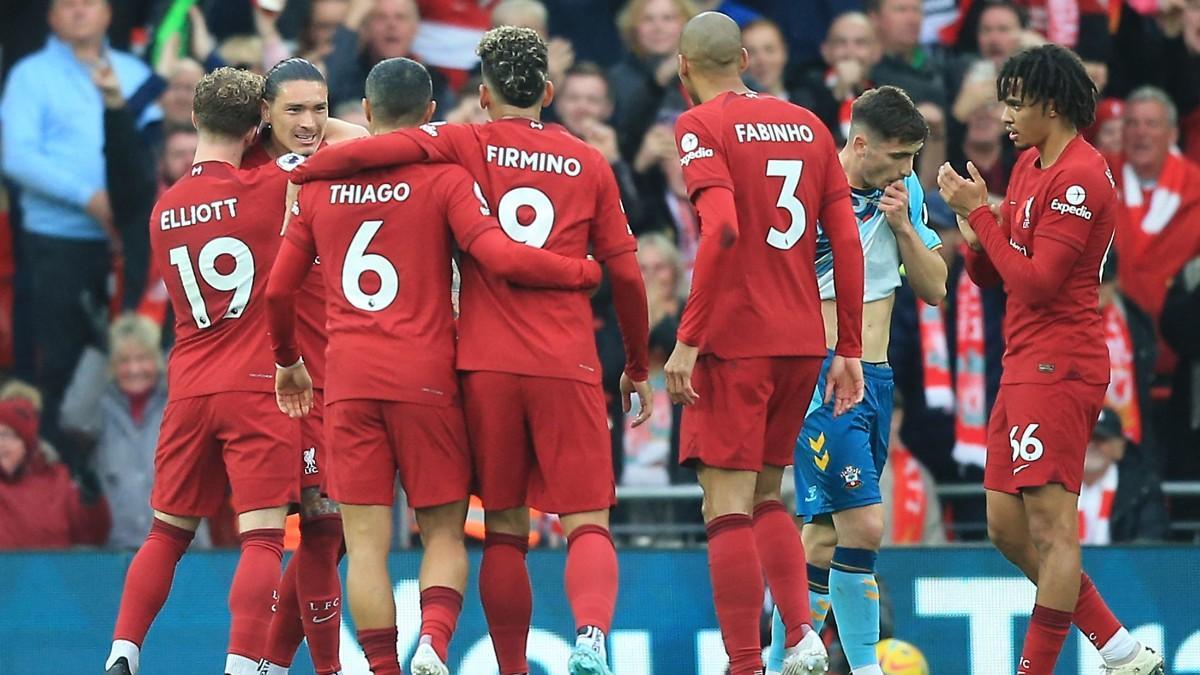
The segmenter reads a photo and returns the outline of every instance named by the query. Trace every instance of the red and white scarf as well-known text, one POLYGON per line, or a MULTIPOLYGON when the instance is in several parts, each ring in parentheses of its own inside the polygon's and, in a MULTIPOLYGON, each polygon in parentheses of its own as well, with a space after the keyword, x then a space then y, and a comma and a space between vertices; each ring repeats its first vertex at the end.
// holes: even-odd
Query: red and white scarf
POLYGON ((1143 190, 1141 182, 1132 166, 1126 161, 1122 170, 1122 195, 1130 220, 1139 226, 1132 229, 1132 257, 1139 257, 1144 248, 1172 221, 1182 202, 1182 194, 1187 171, 1185 160, 1178 152, 1172 151, 1166 159, 1156 185, 1152 191, 1143 190))
POLYGON ((952 457, 961 465, 986 466, 986 427, 987 423, 984 328, 982 297, 979 289, 964 272, 960 276, 955 293, 957 312, 957 349, 953 399, 947 399, 946 392, 950 382, 949 361, 943 314, 918 299, 918 318, 922 344, 926 406, 955 412, 955 444, 952 457))
POLYGON ((888 466, 892 472, 893 484, 892 507, 892 544, 920 544, 924 539, 924 528, 929 499, 918 462, 904 446, 890 448, 888 460, 888 466))
POLYGON ((1119 416, 1125 436, 1134 443, 1141 444, 1143 434, 1134 364, 1134 353, 1133 344, 1125 312, 1119 302, 1115 301, 1103 308, 1102 315, 1110 358, 1110 382, 1106 393, 1105 406, 1113 409, 1119 416))
POLYGON ((1082 484, 1078 501, 1080 543, 1086 545, 1107 545, 1111 543, 1110 523, 1115 495, 1118 484, 1118 467, 1114 462, 1097 482, 1091 485, 1082 484))

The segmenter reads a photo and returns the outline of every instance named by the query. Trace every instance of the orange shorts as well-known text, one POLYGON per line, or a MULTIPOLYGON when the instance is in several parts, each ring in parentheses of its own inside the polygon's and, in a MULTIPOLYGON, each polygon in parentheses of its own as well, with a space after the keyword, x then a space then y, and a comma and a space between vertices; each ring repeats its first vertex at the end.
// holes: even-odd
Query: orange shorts
POLYGON ((693 387, 699 396, 697 402, 684 408, 680 431, 680 464, 700 463, 710 467, 733 470, 761 471, 764 465, 783 467, 792 464, 795 446, 821 370, 823 357, 762 357, 723 360, 713 355, 703 355, 697 360, 692 377, 693 387))
POLYGON ((174 516, 210 516, 220 508, 230 488, 235 513, 282 506, 299 500, 299 492, 296 477, 295 450, 299 445, 298 427, 279 411, 274 394, 261 392, 224 392, 216 394, 169 401, 164 412, 155 459, 155 478, 151 498, 152 508, 174 516))

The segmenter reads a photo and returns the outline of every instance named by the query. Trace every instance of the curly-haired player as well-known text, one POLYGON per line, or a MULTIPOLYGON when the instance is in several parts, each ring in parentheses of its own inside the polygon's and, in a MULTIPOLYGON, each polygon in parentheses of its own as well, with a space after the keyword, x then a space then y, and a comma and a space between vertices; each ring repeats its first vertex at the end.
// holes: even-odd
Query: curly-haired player
MULTIPOLYGON (((578 639, 568 665, 572 675, 601 675, 608 672, 605 640, 613 615, 617 591, 617 559, 608 528, 608 513, 616 498, 605 403, 588 299, 579 294, 513 288, 466 255, 463 259, 457 367, 460 372, 477 489, 485 507, 487 532, 480 572, 480 594, 502 675, 529 673, 525 654, 532 600, 525 560, 529 527, 528 506, 560 515, 569 540, 565 586, 575 619, 578 639)), ((567 256, 582 257, 589 252, 607 267, 627 358, 621 385, 628 409, 630 393, 637 390, 642 407, 635 424, 645 422, 651 411, 648 371, 648 321, 644 286, 635 255, 636 244, 623 213, 614 176, 604 156, 559 126, 540 122, 541 109, 552 99, 553 86, 547 79, 547 47, 536 32, 526 28, 502 27, 489 31, 477 47, 482 63, 481 103, 493 121, 480 125, 426 125, 327 148, 313 157, 312 171, 296 176, 296 181, 332 178, 374 168, 421 161, 460 163, 480 182, 485 211, 494 212, 510 239, 567 256)))
POLYGON ((176 565, 189 545, 201 518, 216 513, 231 489, 243 551, 229 591, 230 633, 225 674, 256 675, 279 581, 286 511, 299 497, 294 454, 300 429, 278 413, 273 394, 273 372, 263 288, 282 239, 271 224, 285 195, 287 171, 303 158, 291 154, 251 171, 238 171, 245 150, 256 139, 263 85, 261 76, 223 67, 204 77, 197 86, 192 115, 200 137, 192 170, 164 193, 153 210, 149 229, 154 263, 163 274, 176 319, 176 341, 168 363, 168 399, 156 452, 152 503, 155 517, 151 531, 129 566, 106 669, 110 675, 138 675, 141 645, 170 591, 176 565))
POLYGON ((1051 675, 1072 621, 1099 650, 1108 673, 1162 674, 1163 658, 1131 637, 1113 615, 1081 567, 1077 507, 1086 447, 1102 406, 1109 377, 1110 362, 1098 302, 1100 270, 1113 237, 1118 201, 1106 161, 1078 132, 1094 121, 1097 91, 1077 55, 1060 46, 1047 45, 1020 52, 1005 63, 997 83, 997 98, 1006 105, 1002 118, 1016 147, 1026 149, 1014 168, 1004 202, 997 209, 988 206, 986 185, 976 167, 968 162, 969 181, 944 164, 937 177, 943 196, 959 217, 959 226, 968 244, 967 271, 980 287, 1003 283, 1008 293, 1003 374, 989 423, 985 477, 989 533, 999 550, 1039 587, 1017 670, 1019 675, 1051 675))

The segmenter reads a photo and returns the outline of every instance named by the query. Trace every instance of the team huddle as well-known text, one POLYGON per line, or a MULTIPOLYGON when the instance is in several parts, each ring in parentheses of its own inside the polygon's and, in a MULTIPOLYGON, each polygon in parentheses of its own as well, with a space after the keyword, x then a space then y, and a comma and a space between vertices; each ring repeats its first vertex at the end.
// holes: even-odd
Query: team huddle
MULTIPOLYGON (((544 41, 530 29, 500 27, 479 43, 487 124, 435 124, 430 73, 411 59, 385 59, 367 77, 364 107, 370 131, 329 119, 324 77, 307 61, 289 58, 263 77, 223 67, 200 80, 192 110, 200 141, 191 172, 162 195, 150 220, 153 258, 167 285, 177 324, 153 493, 154 525, 128 570, 106 673, 137 675, 141 648, 199 522, 231 496, 243 548, 231 586, 226 675, 287 674, 301 640, 307 639, 317 675, 340 673, 341 555, 348 557, 345 595, 361 647, 375 675, 402 673, 388 564, 394 484, 399 478, 421 532, 420 638, 408 668, 416 675, 444 675, 469 573, 463 527, 471 494, 482 500, 486 533, 477 584, 500 675, 526 675, 532 596, 526 564, 531 508, 559 515, 568 541, 564 578, 577 636, 566 667, 572 675, 612 675, 607 645, 618 593, 618 560, 608 525, 616 487, 589 294, 607 277, 627 357, 619 385, 627 414, 638 396, 635 427, 651 417, 646 292, 613 172, 600 152, 540 116, 553 96, 544 41), (284 520, 291 509, 301 513, 301 545, 281 575, 284 520), (455 268, 461 280, 457 308, 451 303, 455 268)), ((873 573, 884 521, 879 484, 893 405, 887 334, 901 267, 920 299, 935 305, 945 296, 947 275, 912 167, 929 131, 910 97, 894 86, 869 90, 854 103, 848 143, 840 151, 820 120, 806 109, 747 89, 740 30, 727 16, 709 11, 688 22, 679 47, 679 78, 695 105, 677 121, 675 134, 687 192, 702 225, 691 290, 665 371, 669 398, 683 407, 679 459, 695 469, 702 487, 714 607, 733 675, 826 673, 829 659, 819 633, 831 608, 853 675, 882 675, 874 653, 879 637, 879 592, 873 573), (765 666, 758 623, 768 587, 777 610, 765 666), (784 468, 795 463, 798 521, 781 502, 784 468)), ((994 207, 974 166, 966 179, 945 165, 937 181, 967 243, 969 276, 980 286, 1003 284, 1009 293, 1004 378, 988 430, 988 529, 1001 551, 1039 587, 1017 675, 1050 675, 1072 622, 1088 636, 1112 673, 1162 673, 1162 658, 1129 636, 1080 569, 1076 509, 1086 445, 1108 381, 1107 354, 1097 303, 1100 267, 1113 235, 1115 193, 1103 159, 1076 133, 1094 117, 1096 93, 1077 56, 1049 45, 1020 53, 1006 64, 997 86, 1007 125, 1022 154, 1004 202, 994 207)))

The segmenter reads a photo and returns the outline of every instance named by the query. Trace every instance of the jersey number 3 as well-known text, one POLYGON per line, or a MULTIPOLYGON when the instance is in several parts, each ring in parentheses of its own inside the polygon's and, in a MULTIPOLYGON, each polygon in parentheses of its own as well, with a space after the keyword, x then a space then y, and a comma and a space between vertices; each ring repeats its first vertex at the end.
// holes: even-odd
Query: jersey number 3
POLYGON ((790 250, 802 237, 807 227, 807 215, 804 205, 796 196, 804 164, 803 160, 768 160, 766 167, 766 176, 785 178, 776 205, 790 213, 791 221, 787 231, 782 231, 774 227, 769 230, 766 240, 769 245, 780 250, 790 250))
POLYGON ((182 287, 191 310, 191 314, 199 329, 211 328, 212 324, 200 285, 200 278, 213 290, 234 293, 223 318, 237 319, 242 316, 250 298, 255 272, 255 263, 250 248, 241 240, 231 237, 219 237, 209 241, 200 248, 196 261, 200 274, 198 279, 187 246, 179 246, 169 250, 169 263, 178 270, 182 287), (227 274, 216 269, 216 260, 222 256, 231 256, 234 261, 233 267, 227 274))

